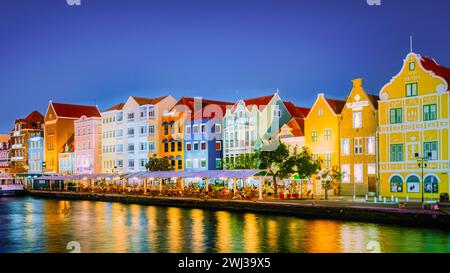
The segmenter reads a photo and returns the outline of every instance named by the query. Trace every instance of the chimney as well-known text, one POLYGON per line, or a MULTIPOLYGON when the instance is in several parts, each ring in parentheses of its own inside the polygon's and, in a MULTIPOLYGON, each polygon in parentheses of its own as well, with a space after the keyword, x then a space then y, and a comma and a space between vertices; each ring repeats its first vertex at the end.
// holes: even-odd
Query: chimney
POLYGON ((362 86, 363 79, 361 78, 357 78, 353 80, 352 79, 353 84, 353 88, 361 88, 362 86))

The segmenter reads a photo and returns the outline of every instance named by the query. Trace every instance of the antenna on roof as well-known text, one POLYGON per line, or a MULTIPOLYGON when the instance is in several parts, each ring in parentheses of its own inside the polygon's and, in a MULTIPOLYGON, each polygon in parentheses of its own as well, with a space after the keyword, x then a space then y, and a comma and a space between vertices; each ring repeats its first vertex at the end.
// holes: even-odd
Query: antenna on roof
POLYGON ((413 51, 413 37, 414 36, 410 35, 410 53, 414 52, 413 51))

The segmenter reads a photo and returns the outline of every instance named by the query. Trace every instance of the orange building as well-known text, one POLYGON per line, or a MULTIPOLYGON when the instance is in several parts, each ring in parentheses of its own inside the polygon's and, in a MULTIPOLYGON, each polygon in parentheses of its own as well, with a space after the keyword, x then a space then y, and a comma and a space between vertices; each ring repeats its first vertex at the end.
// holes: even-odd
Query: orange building
POLYGON ((91 117, 101 117, 99 110, 97 106, 93 106, 77 105, 57 103, 50 101, 45 117, 44 135, 45 151, 45 167, 43 171, 45 173, 59 173, 59 154, 67 152, 67 147, 73 147, 74 133, 74 121, 78 119, 82 116, 91 117))

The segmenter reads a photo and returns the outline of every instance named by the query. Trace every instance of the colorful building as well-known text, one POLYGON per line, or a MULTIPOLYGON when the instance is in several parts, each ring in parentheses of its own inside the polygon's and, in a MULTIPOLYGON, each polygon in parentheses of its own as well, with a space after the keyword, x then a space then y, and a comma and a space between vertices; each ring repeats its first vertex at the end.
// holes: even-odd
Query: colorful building
POLYGON ((0 174, 10 173, 9 172, 10 156, 10 135, 2 134, 4 135, 0 135, 0 174))
POLYGON ((28 173, 33 174, 42 174, 42 171, 44 159, 44 135, 43 131, 41 132, 34 132, 30 137, 28 141, 28 167, 29 165, 28 173))
POLYGON ((67 175, 74 174, 75 170, 75 159, 74 146, 74 141, 73 136, 68 142, 65 147, 63 152, 58 153, 58 170, 59 174, 67 175))
POLYGON ((68 159, 74 157, 73 154, 69 156, 68 153, 73 153, 74 151, 74 122, 82 116, 91 117, 100 117, 100 113, 97 106, 91 106, 57 103, 50 101, 48 107, 45 117, 44 141, 45 145, 45 166, 44 173, 60 173, 60 167, 63 166, 64 172, 73 172, 73 167, 67 163, 68 159), (59 162, 61 152, 61 157, 65 162, 61 165, 59 162))
POLYGON ((94 116, 90 117, 83 116, 74 122, 75 138, 74 136, 75 146, 75 152, 74 156, 75 168, 75 173, 84 174, 88 174, 101 173, 102 169, 102 142, 101 144, 102 136, 102 118, 94 116))
POLYGON ((348 96, 340 118, 340 159, 341 173, 343 174, 341 188, 343 195, 364 195, 369 193, 374 196, 377 192, 376 159, 377 146, 376 139, 378 112, 377 114, 379 96, 366 93, 362 85, 363 79, 359 78, 353 80, 353 87, 348 96))
POLYGON ((290 121, 282 126, 280 130, 279 137, 282 142, 287 145, 291 154, 299 153, 305 145, 304 126, 304 119, 308 114, 310 110, 309 108, 295 106, 292 102, 285 102, 285 105, 292 117, 290 121))
MULTIPOLYGON (((340 149, 340 116, 346 102, 342 100, 326 98, 323 93, 319 93, 317 98, 313 106, 304 120, 305 124, 305 141, 306 145, 316 159, 320 159, 322 163, 322 169, 330 169, 335 168, 340 169, 340 157, 339 153, 340 149)), ((316 195, 322 195, 325 193, 322 190, 320 179, 313 179, 314 183, 312 186, 313 193, 316 195)))
POLYGON ((114 106, 102 113, 102 166, 103 172, 108 173, 118 172, 119 173, 127 173, 141 171, 145 171, 145 166, 150 155, 158 154, 162 149, 161 144, 162 133, 159 126, 162 122, 162 118, 163 112, 169 110, 176 102, 174 98, 170 96, 165 96, 157 98, 150 98, 130 97, 126 102, 114 106))
POLYGON ((261 149, 274 149, 274 145, 278 145, 278 141, 277 137, 282 126, 290 121, 292 117, 277 91, 275 94, 267 96, 243 100, 239 100, 234 106, 227 109, 225 115, 223 124, 224 150, 224 158, 225 162, 234 162, 235 158, 242 154, 252 154, 261 149))
POLYGON ((183 98, 183 104, 189 107, 191 119, 184 121, 184 158, 185 170, 197 171, 200 170, 218 170, 223 169, 223 153, 222 130, 223 116, 226 110, 227 105, 232 106, 234 103, 210 100, 206 100, 199 98, 183 98))
POLYGON ((34 111, 26 117, 15 121, 14 129, 10 132, 11 138, 11 142, 10 163, 11 171, 15 173, 24 173, 29 172, 28 157, 28 141, 30 137, 37 133, 43 133, 43 125, 44 117, 38 111, 34 111))
POLYGON ((380 90, 379 113, 379 169, 381 185, 381 195, 389 196, 421 198, 423 192, 426 199, 437 199, 440 193, 450 191, 449 184, 449 131, 450 127, 449 106, 449 93, 450 69, 440 65, 433 59, 421 56, 415 53, 410 53, 405 58, 400 72, 395 76, 380 90), (426 158, 426 165, 421 162, 421 158, 426 158))

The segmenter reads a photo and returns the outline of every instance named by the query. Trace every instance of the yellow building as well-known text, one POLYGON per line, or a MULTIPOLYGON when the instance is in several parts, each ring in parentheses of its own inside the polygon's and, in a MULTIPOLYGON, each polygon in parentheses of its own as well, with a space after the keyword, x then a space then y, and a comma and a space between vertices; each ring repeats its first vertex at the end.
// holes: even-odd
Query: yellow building
POLYGON ((425 199, 438 198, 439 193, 450 191, 449 185, 449 93, 450 69, 439 65, 433 60, 411 52, 406 57, 399 73, 380 90, 379 115, 379 167, 381 187, 381 195, 390 196, 421 198, 423 187, 425 199), (419 166, 417 157, 427 159, 422 178, 422 170, 419 166))
POLYGON ((44 159, 46 164, 43 170, 44 173, 60 173, 59 154, 63 154, 67 151, 67 147, 73 147, 74 133, 74 121, 78 119, 82 116, 91 117, 100 117, 100 113, 97 106, 90 106, 55 103, 50 100, 45 117, 44 135, 45 155, 44 159))
POLYGON ((364 195, 370 193, 377 194, 376 165, 376 140, 377 120, 378 96, 371 95, 366 93, 362 86, 363 79, 359 78, 353 80, 353 87, 347 99, 345 106, 341 112, 340 129, 340 165, 341 173, 343 174, 341 188, 343 195, 364 195))
MULTIPOLYGON (((339 154, 340 148, 340 135, 339 137, 340 115, 346 101, 341 100, 326 98, 323 93, 319 93, 317 98, 313 106, 304 120, 305 132, 305 143, 315 158, 322 160, 322 169, 340 168, 340 158, 339 154)), ((322 195, 325 193, 322 191, 320 181, 316 180, 311 189, 316 195, 322 195)))

